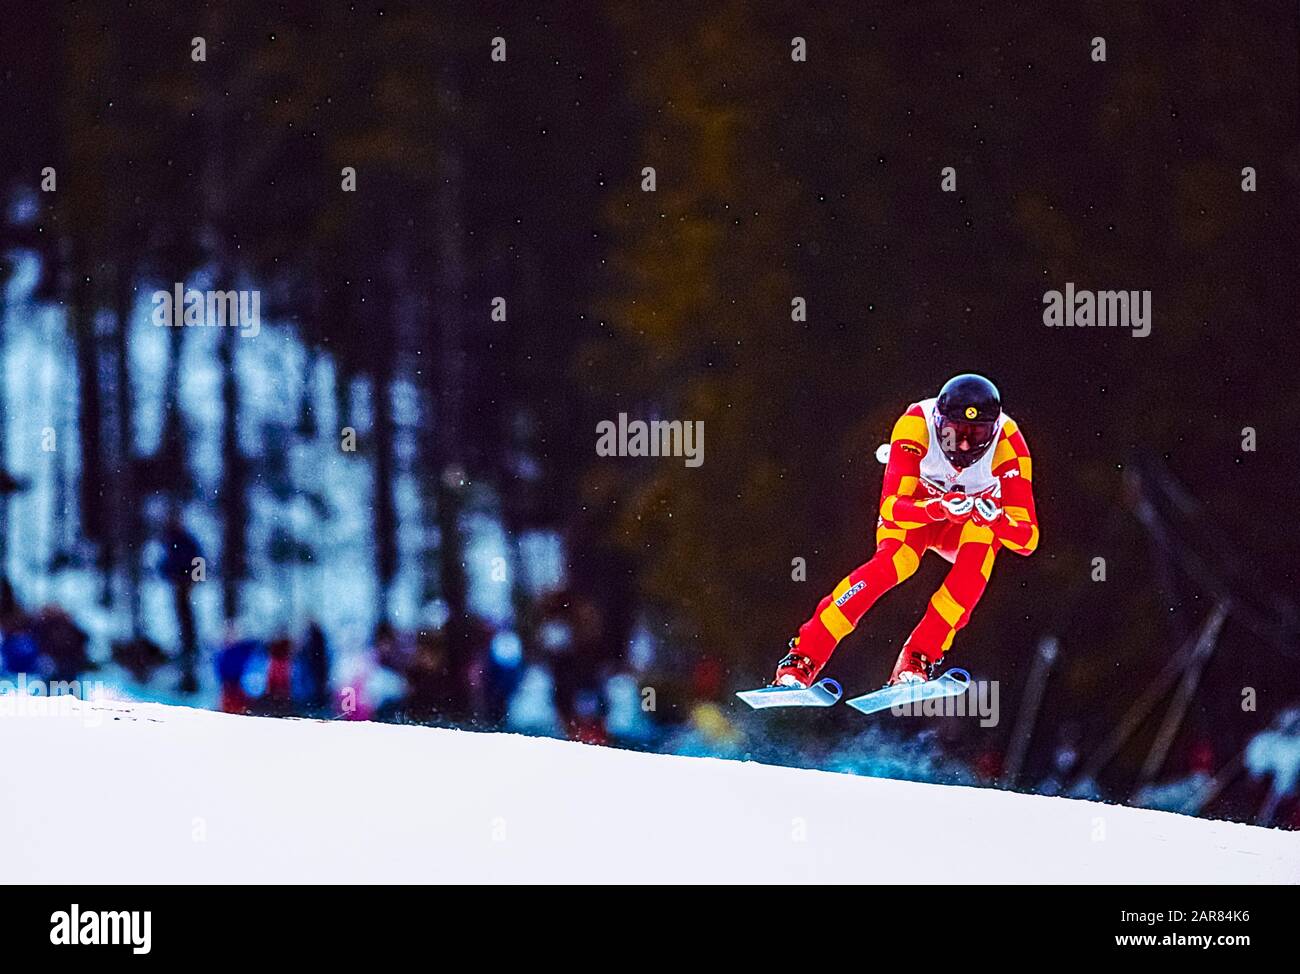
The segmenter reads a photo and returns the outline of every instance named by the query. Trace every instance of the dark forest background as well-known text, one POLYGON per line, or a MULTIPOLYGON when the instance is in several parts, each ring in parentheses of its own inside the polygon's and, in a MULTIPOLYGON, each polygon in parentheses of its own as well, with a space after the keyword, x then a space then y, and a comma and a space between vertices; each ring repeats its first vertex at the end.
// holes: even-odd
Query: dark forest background
MULTIPOLYGON (((152 291, 202 275, 214 287, 260 288, 265 332, 291 333, 309 363, 331 363, 338 424, 362 431, 356 457, 375 486, 362 502, 369 545, 356 570, 376 592, 370 626, 414 627, 389 602, 405 559, 445 611, 449 651, 475 639, 465 516, 490 509, 518 562, 518 539, 537 531, 562 539, 566 588, 543 596, 515 585, 509 599, 526 658, 536 651, 538 619, 579 606, 604 663, 615 668, 637 637, 656 647, 640 681, 656 687, 662 718, 685 720, 691 699, 711 693, 731 721, 748 722, 724 692, 766 681, 789 636, 836 581, 871 554, 881 469, 873 456, 899 412, 959 371, 982 371, 997 382, 1032 451, 1043 545, 1031 560, 1004 557, 952 660, 1002 684, 1003 709, 1016 713, 1041 639, 1060 641, 1027 767, 1046 771, 1060 745, 1096 749, 1218 602, 1231 607, 1171 750, 1170 774, 1210 745, 1216 771, 1300 698, 1297 646, 1297 345, 1298 29, 1295 4, 469 4, 145 3, 6 4, 0 38, 1 278, 0 355, 10 387, 23 372, 17 334, 52 309, 69 370, 61 417, 5 418, 0 565, 28 557, 11 541, 22 500, 38 488, 16 442, 66 428, 57 502, 41 509, 59 543, 41 572, 76 570, 100 579, 93 602, 113 620, 103 640, 131 641, 147 628, 148 545, 164 533, 168 509, 207 513, 215 617, 239 623, 262 555, 311 564, 315 526, 252 533, 254 496, 305 499, 322 525, 337 514, 283 458, 302 442, 334 441, 309 393, 256 392, 240 379, 247 340, 227 331, 213 346, 222 379, 207 391, 220 422, 217 490, 195 475, 195 428, 182 391, 190 329, 170 329, 157 438, 137 437, 131 323, 152 291), (704 421, 705 464, 597 457, 596 423, 619 415, 704 421), (1082 288, 1151 290, 1153 331, 1044 328, 1042 294, 1070 280, 1082 288), (242 428, 256 396, 282 417, 275 427, 242 428), (24 260, 40 271, 21 296, 11 284, 24 260), (397 478, 418 484, 418 503, 404 508, 397 478), (944 166, 956 168, 957 192, 939 191, 944 166), (340 191, 342 167, 356 167, 356 192, 340 191), (791 61, 793 37, 807 39, 807 62, 791 61), (43 168, 57 170, 57 192, 40 191, 43 168), (807 299, 807 321, 791 321, 792 298, 807 299), (191 60, 191 38, 206 39, 206 62, 191 60), (506 297, 507 320, 491 319, 493 298, 506 297), (1106 38, 1106 62, 1089 57, 1096 36, 1106 38), (1242 192, 1243 168, 1257 171, 1257 190, 1242 192), (792 580, 792 559, 806 559, 807 581, 792 580)), ((856 690, 880 683, 943 570, 928 560, 917 577, 883 601, 835 657, 833 674, 856 690)), ((1152 719, 1103 773, 1112 794, 1127 795, 1156 734, 1152 719)), ((817 745, 853 724, 842 714, 811 728, 781 716, 763 726, 817 745)), ((1012 720, 954 742, 955 750, 1008 746, 1012 720)))

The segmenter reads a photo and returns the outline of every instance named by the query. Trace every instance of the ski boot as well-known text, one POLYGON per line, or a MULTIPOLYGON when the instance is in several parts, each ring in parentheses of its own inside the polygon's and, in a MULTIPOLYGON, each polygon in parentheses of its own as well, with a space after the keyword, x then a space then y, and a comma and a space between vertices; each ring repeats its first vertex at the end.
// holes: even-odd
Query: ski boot
POLYGON ((799 636, 790 639, 789 646, 790 651, 778 664, 775 677, 771 685, 776 686, 807 688, 813 685, 822 666, 815 664, 811 658, 797 652, 799 636))
POLYGON ((922 653, 904 647, 886 686, 892 686, 904 683, 923 683, 932 679, 938 660, 932 661, 922 653))

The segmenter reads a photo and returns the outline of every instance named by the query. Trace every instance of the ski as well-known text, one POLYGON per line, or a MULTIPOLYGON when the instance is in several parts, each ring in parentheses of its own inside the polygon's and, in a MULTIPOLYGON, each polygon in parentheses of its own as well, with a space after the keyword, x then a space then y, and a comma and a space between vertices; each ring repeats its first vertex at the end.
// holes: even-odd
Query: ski
POLYGON ((886 687, 846 701, 848 705, 864 714, 872 714, 898 706, 907 706, 926 700, 958 696, 966 692, 971 682, 970 674, 964 669, 956 668, 946 672, 938 678, 922 683, 904 683, 886 687))
POLYGON ((737 696, 752 708, 761 709, 780 707, 828 707, 839 701, 843 692, 841 687, 835 680, 827 678, 819 681, 808 688, 776 686, 770 686, 757 689, 737 692, 737 696))

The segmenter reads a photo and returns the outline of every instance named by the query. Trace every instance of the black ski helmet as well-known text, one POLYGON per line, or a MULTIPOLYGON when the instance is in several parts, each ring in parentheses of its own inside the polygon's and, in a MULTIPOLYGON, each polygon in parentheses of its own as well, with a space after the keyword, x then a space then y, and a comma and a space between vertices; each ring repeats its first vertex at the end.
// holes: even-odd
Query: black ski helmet
POLYGON ((936 405, 936 427, 939 433, 941 450, 952 465, 959 469, 965 469, 977 462, 993 444, 1001 411, 999 390, 988 379, 975 374, 962 374, 949 379, 941 389, 936 405))

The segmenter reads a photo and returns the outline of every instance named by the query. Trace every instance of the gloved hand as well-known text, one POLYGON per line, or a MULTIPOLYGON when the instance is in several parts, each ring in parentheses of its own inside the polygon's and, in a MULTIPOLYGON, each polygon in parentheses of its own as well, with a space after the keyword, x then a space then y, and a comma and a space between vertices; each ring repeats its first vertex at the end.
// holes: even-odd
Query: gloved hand
POLYGON ((988 526, 994 523, 1002 517, 1003 513, 1002 509, 996 500, 990 497, 978 497, 974 499, 972 517, 977 524, 988 526))
POLYGON ((955 523, 963 523, 971 517, 977 502, 975 498, 959 492, 950 492, 945 494, 940 503, 947 519, 955 523))
POLYGON ((918 505, 925 513, 930 520, 937 523, 945 520, 948 516, 941 497, 936 497, 920 502, 918 505))

